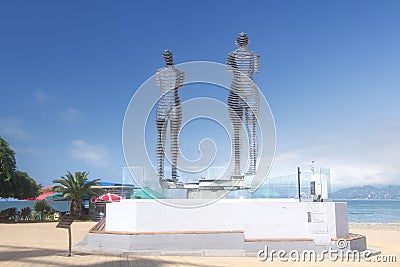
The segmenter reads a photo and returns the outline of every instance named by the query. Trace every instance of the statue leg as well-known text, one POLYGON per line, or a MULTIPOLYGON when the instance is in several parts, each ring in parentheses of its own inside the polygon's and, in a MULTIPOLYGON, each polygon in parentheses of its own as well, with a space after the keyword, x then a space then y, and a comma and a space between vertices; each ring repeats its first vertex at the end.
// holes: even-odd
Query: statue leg
POLYGON ((230 119, 232 124, 234 137, 233 135, 232 149, 234 160, 234 171, 233 175, 238 176, 242 175, 240 170, 241 166, 241 139, 242 139, 241 135, 242 127, 243 109, 239 103, 240 97, 236 94, 234 92, 230 91, 228 98, 228 103, 230 119))
POLYGON ((157 118, 156 124, 157 122, 158 137, 156 151, 157 164, 158 176, 160 181, 164 179, 164 163, 165 151, 166 131, 168 123, 167 119, 163 118, 157 118))
POLYGON ((256 125, 257 121, 256 117, 251 108, 247 107, 245 110, 246 126, 246 130, 248 135, 249 157, 249 165, 248 169, 246 173, 248 175, 254 175, 256 171, 257 161, 257 153, 258 147, 257 136, 256 125))
POLYGON ((172 158, 171 167, 171 175, 172 180, 177 181, 177 161, 179 153, 179 134, 181 126, 182 118, 182 110, 180 105, 177 105, 171 113, 170 118, 170 127, 171 149, 171 160, 172 158))

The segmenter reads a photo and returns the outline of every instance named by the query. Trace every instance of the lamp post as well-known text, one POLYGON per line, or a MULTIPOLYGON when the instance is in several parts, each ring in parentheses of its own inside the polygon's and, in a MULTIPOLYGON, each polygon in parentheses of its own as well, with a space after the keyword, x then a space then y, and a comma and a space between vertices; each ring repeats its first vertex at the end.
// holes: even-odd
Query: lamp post
POLYGON ((298 192, 299 202, 301 202, 301 188, 300 177, 301 173, 300 168, 299 166, 297 169, 297 176, 298 188, 298 192))

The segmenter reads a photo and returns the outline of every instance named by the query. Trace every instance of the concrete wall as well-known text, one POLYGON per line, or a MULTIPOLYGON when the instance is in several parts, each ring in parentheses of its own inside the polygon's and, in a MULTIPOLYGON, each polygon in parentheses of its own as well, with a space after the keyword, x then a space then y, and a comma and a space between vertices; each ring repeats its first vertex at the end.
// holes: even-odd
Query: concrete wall
POLYGON ((348 227, 348 220, 347 207, 347 203, 341 202, 336 202, 335 205, 335 213, 336 225, 335 223, 336 231, 336 236, 334 237, 341 237, 345 236, 349 234, 348 227))
MULTIPOLYGON (((107 214, 106 231, 141 232, 168 232, 191 231, 210 231, 243 230, 246 238, 304 238, 315 237, 312 230, 321 226, 311 226, 309 221, 310 211, 320 211, 314 216, 319 216, 326 230, 320 242, 326 243, 330 237, 339 237, 343 234, 348 232, 347 221, 346 204, 329 202, 318 203, 296 202, 284 200, 256 199, 222 199, 213 204, 199 208, 179 208, 164 205, 155 200, 136 199, 107 204, 107 214)), ((184 199, 180 200, 173 200, 175 205, 184 204, 196 204, 198 200, 184 199)))
POLYGON ((330 202, 304 202, 303 205, 305 205, 308 216, 308 227, 309 237, 313 238, 316 245, 321 249, 326 249, 332 238, 339 237, 343 237, 348 235, 347 207, 346 203, 330 202))

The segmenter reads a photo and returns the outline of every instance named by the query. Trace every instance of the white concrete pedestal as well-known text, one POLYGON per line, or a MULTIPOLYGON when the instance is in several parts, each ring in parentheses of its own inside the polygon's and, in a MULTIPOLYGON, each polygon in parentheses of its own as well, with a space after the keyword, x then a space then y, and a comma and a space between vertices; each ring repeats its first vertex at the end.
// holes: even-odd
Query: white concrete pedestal
MULTIPOLYGON (((247 199, 222 199, 210 205, 198 208, 178 208, 165 205, 155 200, 134 199, 107 204, 106 231, 139 232, 168 232, 191 231, 213 231, 240 230, 244 231, 245 238, 312 238, 317 233, 324 233, 329 239, 348 235, 347 209, 346 203, 328 202, 300 202, 293 200, 247 199)), ((175 205, 196 205, 201 200, 191 199, 169 200, 175 205)))
MULTIPOLYGON (((271 249, 295 250, 299 251, 312 250, 318 252, 335 246, 336 239, 349 236, 346 203, 330 202, 299 202, 295 200, 279 199, 222 199, 212 204, 196 208, 187 207, 204 203, 204 200, 194 199, 181 199, 169 200, 172 206, 165 205, 155 200, 133 199, 107 204, 105 231, 101 232, 91 233, 80 243, 80 247, 90 248, 96 251, 110 251, 117 250, 124 253, 159 255, 176 255, 235 256, 254 255, 261 249, 267 246, 271 249), (183 206, 187 208, 179 208, 175 206, 183 206)), ((355 241, 351 241, 357 245, 357 250, 366 250, 365 236, 355 241)))

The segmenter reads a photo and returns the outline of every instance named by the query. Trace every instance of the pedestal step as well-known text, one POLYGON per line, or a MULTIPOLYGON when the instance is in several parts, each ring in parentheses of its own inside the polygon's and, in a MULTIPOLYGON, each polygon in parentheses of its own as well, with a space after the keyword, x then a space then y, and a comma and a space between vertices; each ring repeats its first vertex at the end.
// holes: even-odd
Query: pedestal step
POLYGON ((245 239, 245 249, 247 253, 247 256, 256 256, 259 251, 262 250, 267 253, 272 253, 272 251, 277 252, 281 250, 288 252, 294 250, 300 252, 307 250, 315 250, 315 244, 313 239, 309 238, 275 238, 271 239, 245 239))
POLYGON ((199 253, 204 256, 221 255, 224 250, 226 255, 245 256, 244 241, 244 232, 239 230, 237 231, 221 231, 199 232, 194 231, 190 232, 154 232, 140 233, 136 232, 130 233, 118 233, 114 232, 110 233, 106 232, 98 233, 89 233, 87 237, 75 247, 81 250, 106 252, 115 253, 147 254, 168 255, 182 255, 182 253, 199 253))

